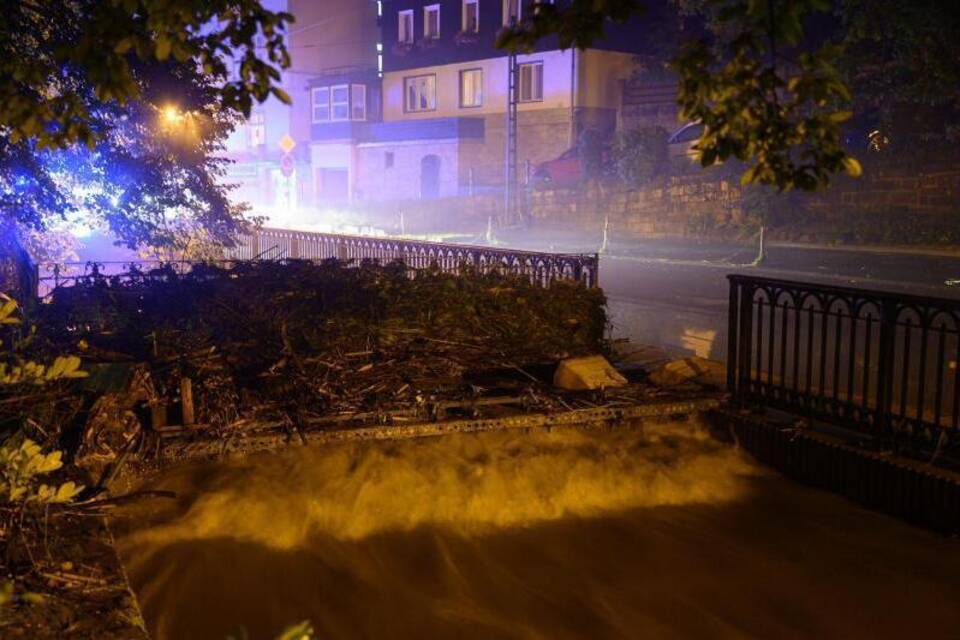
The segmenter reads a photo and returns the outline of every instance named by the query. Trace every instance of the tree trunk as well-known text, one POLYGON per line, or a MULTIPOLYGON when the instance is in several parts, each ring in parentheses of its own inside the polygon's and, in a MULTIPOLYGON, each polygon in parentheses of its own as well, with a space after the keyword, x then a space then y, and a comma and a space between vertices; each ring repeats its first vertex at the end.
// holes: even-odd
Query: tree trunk
POLYGON ((18 232, 14 224, 7 222, 0 225, 0 291, 14 297, 22 305, 26 305, 32 302, 37 294, 37 285, 36 268, 31 258, 20 242, 18 232))

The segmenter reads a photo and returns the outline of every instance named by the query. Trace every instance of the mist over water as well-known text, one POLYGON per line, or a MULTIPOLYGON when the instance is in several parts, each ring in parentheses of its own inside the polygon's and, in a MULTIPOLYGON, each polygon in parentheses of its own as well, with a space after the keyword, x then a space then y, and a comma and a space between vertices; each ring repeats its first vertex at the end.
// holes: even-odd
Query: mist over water
POLYGON ((619 429, 484 433, 395 442, 373 442, 288 450, 281 453, 172 469, 149 486, 177 491, 177 501, 152 500, 126 509, 115 521, 120 551, 154 638, 222 638, 243 628, 251 638, 269 638, 287 624, 310 618, 322 638, 432 638, 779 637, 884 635, 908 627, 910 604, 928 609, 918 624, 930 631, 960 628, 960 545, 861 510, 831 496, 794 487, 707 436, 696 424, 684 423, 619 429))

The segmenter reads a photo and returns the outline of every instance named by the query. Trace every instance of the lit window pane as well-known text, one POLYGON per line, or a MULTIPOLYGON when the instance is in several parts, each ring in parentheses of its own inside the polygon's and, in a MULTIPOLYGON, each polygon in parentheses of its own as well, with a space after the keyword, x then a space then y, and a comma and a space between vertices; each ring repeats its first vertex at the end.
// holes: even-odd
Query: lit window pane
POLYGON ((478 69, 460 71, 461 85, 461 90, 460 95, 462 107, 476 107, 482 105, 482 70, 478 69))
POLYGON ((478 8, 478 4, 477 0, 464 0, 463 5, 463 17, 462 30, 467 33, 475 33, 479 32, 478 8))
POLYGON ((416 76, 405 79, 406 109, 412 112, 433 110, 436 106, 436 82, 434 74, 425 76, 416 76))
POLYGON ((520 0, 503 0, 503 25, 509 25, 514 21, 520 21, 521 17, 521 7, 520 0))
POLYGON ((519 91, 518 100, 521 102, 542 101, 543 97, 543 66, 542 62, 518 64, 518 75, 519 91))

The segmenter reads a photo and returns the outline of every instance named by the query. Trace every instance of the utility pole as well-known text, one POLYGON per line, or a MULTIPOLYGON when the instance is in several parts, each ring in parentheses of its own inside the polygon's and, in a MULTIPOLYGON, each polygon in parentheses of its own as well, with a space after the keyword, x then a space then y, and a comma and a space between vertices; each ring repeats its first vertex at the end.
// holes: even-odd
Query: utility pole
POLYGON ((510 225, 518 222, 517 192, 518 187, 517 144, 517 110, 519 85, 517 57, 515 52, 510 52, 507 59, 508 67, 508 83, 505 137, 505 154, 504 225, 510 225))

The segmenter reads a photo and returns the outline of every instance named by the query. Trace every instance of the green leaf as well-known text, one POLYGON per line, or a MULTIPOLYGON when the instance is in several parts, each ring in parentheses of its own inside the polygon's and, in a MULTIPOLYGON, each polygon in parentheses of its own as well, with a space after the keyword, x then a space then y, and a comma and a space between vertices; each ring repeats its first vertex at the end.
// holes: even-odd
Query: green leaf
POLYGON ((311 623, 307 620, 300 623, 289 627, 285 629, 277 636, 276 640, 311 640, 315 637, 315 633, 311 623))
POLYGON ((847 174, 853 177, 860 177, 862 174, 862 167, 858 160, 850 156, 845 156, 842 161, 843 167, 847 174))
POLYGON ((12 299, 7 299, 0 309, 0 323, 7 324, 19 324, 19 320, 15 318, 10 318, 11 314, 16 311, 18 305, 16 301, 12 299))
POLYGON ((828 115, 829 120, 834 123, 839 124, 847 121, 853 117, 853 112, 849 110, 843 110, 839 111, 836 111, 828 115))
POLYGON ((133 39, 128 37, 122 39, 115 45, 114 50, 116 54, 122 55, 128 52, 132 48, 133 44, 133 39))
POLYGON ((164 35, 158 35, 155 46, 155 55, 158 60, 163 61, 169 57, 171 50, 171 41, 164 35))
POLYGON ((65 503, 70 501, 80 493, 82 489, 82 485, 78 485, 71 481, 70 481, 60 485, 51 501, 55 503, 65 503))

